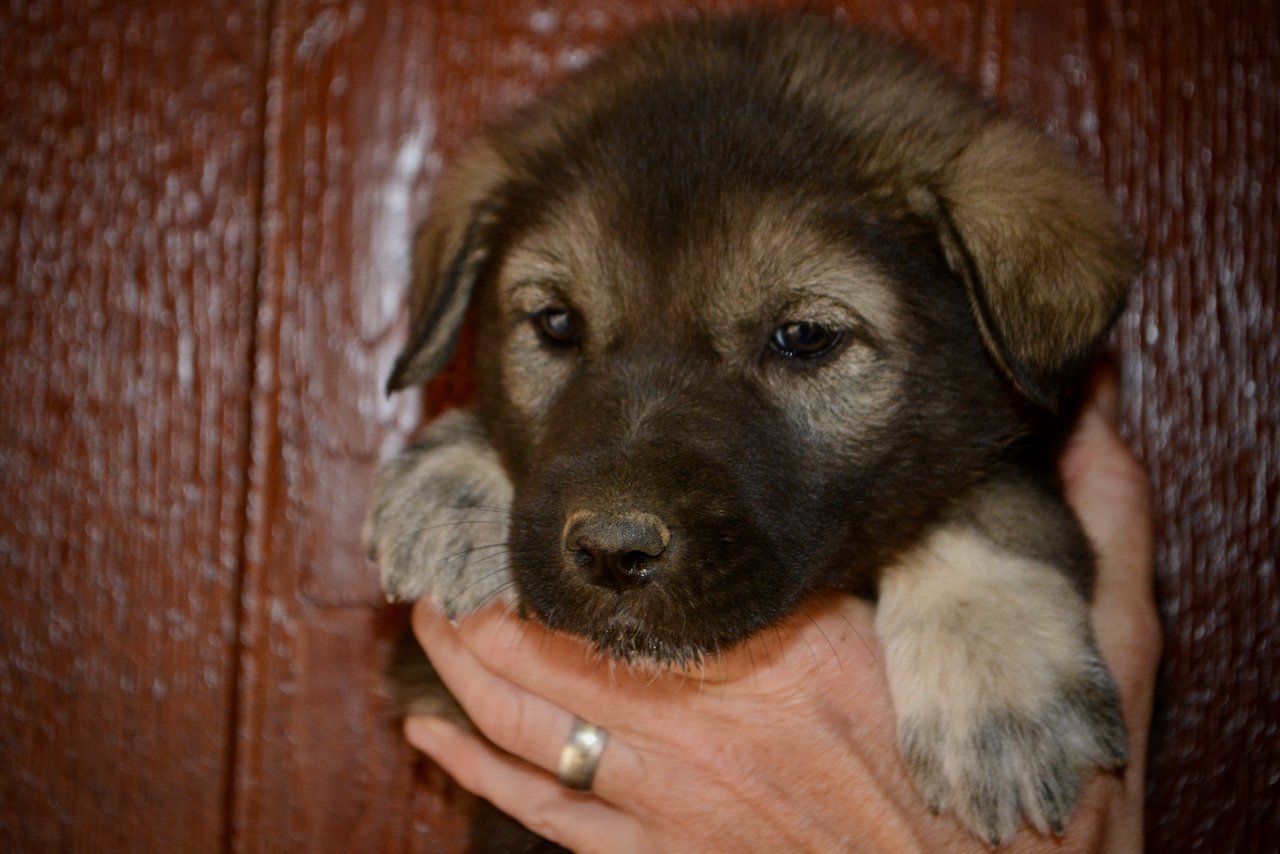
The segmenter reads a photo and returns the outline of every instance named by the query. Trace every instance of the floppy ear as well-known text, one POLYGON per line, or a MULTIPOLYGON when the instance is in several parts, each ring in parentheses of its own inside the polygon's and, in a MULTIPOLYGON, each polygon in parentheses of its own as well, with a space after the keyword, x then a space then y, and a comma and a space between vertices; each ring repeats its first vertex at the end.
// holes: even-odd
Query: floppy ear
POLYGON ((1018 388, 1041 407, 1055 409, 1064 390, 1091 355, 1123 306, 1124 296, 1135 273, 1137 258, 1101 188, 1041 134, 1009 118, 998 118, 984 125, 946 168, 939 193, 949 227, 944 227, 944 244, 952 264, 966 281, 971 306, 988 349, 1018 388))
POLYGON ((465 312, 476 283, 492 253, 499 216, 495 193, 505 174, 499 155, 486 145, 476 149, 441 178, 430 216, 415 240, 410 300, 410 330, 407 343, 397 358, 386 384, 387 394, 426 381, 443 369, 453 356, 465 312))

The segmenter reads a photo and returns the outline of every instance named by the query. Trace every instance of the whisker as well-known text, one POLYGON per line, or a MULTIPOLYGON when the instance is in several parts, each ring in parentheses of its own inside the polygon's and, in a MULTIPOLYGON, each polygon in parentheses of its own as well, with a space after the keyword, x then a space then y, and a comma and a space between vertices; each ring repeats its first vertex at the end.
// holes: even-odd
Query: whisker
MULTIPOLYGON (((809 620, 814 627, 820 633, 830 649, 840 669, 844 669, 843 663, 840 657, 835 645, 817 620, 810 614, 809 620)), ((816 665, 818 661, 816 652, 810 647, 816 665)), ((806 635, 806 643, 810 642, 806 635)))
POLYGON ((477 606, 477 610, 485 607, 495 600, 501 594, 514 588, 515 584, 513 580, 498 587, 492 592, 483 597, 477 606))
MULTIPOLYGON (((544 620, 542 620, 544 626, 551 626, 558 610, 558 606, 553 606, 548 612, 544 620)), ((541 636, 539 642, 539 651, 541 652, 545 645, 549 633, 544 632, 541 636)), ((527 626, 523 631, 528 631, 527 626)))
POLYGON ((859 630, 849 619, 847 615, 841 609, 840 614, 842 619, 846 624, 859 638, 872 661, 880 661, 866 639, 859 630))
POLYGON ((493 551, 489 553, 475 558, 468 562, 468 566, 474 565, 479 566, 487 562, 495 560, 499 560, 505 568, 510 569, 509 554, 505 551, 493 551))
MULTIPOLYGON (((662 666, 657 666, 646 668, 648 675, 648 679, 645 684, 646 688, 650 687, 657 682, 659 678, 663 673, 662 666)), ((646 632, 645 642, 646 647, 650 645, 652 638, 651 632, 646 632)))
MULTIPOLYGON (((458 597, 466 593, 476 586, 490 579, 503 574, 507 571, 508 567, 506 565, 502 565, 485 572, 472 580, 458 592, 458 597)), ((514 581, 509 581, 506 586, 514 585, 514 581)))
POLYGON ((490 519, 467 519, 430 525, 412 529, 414 533, 471 525, 498 525, 503 523, 490 519))
MULTIPOLYGON (((768 636, 765 636, 764 643, 759 645, 764 649, 764 661, 768 662, 769 670, 773 670, 774 665, 773 658, 773 650, 769 649, 769 641, 768 636)), ((781 653, 782 643, 778 644, 778 649, 781 653)))
POLYGON ((510 507, 503 507, 475 504, 451 504, 447 506, 451 509, 468 509, 483 510, 497 513, 508 516, 512 515, 512 511, 510 507))
MULTIPOLYGON (((517 620, 511 631, 510 638, 508 642, 508 649, 513 650, 521 643, 529 628, 524 621, 517 620)), ((512 586, 514 586, 514 582, 510 582, 502 589, 508 589, 512 586)), ((497 631, 501 631, 503 627, 501 625, 496 628, 497 631)), ((508 621, 503 621, 504 626, 508 621)))
POLYGON ((504 548, 508 545, 505 541, 498 543, 494 543, 474 545, 451 554, 447 555, 440 559, 440 563, 453 559, 469 555, 478 551, 490 549, 504 548))
MULTIPOLYGON (((514 617, 521 619, 519 612, 519 603, 518 596, 511 601, 504 603, 502 612, 502 616, 507 617, 514 617)), ((508 590, 516 588, 514 578, 505 585, 499 590, 508 590)), ((504 565, 501 570, 509 571, 509 565, 504 565)))

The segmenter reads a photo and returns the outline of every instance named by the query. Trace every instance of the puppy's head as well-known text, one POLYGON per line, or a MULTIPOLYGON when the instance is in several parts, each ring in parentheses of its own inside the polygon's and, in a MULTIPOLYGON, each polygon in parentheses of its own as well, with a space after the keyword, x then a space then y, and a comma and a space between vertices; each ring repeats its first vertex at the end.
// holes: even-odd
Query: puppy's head
POLYGON ((870 586, 876 570, 1026 431, 1036 408, 1052 408, 1115 314, 1131 271, 1128 249, 1102 194, 1036 133, 996 114, 901 50, 865 36, 803 20, 684 25, 659 30, 604 60, 545 102, 493 132, 446 178, 421 241, 412 337, 390 380, 393 389, 426 379, 448 361, 466 305, 477 304, 480 407, 516 488, 510 548, 522 597, 545 622, 584 635, 614 654, 679 660, 724 647, 776 620, 816 588, 870 586))

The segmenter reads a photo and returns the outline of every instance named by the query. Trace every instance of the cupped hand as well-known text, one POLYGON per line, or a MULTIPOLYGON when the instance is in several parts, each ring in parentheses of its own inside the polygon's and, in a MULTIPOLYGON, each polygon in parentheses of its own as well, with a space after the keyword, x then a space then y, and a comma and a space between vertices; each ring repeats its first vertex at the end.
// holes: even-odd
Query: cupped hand
MULTIPOLYGON (((847 596, 808 605, 788 620, 695 671, 661 673, 602 660, 577 641, 493 607, 466 617, 456 629, 423 602, 414 609, 415 631, 442 677, 484 737, 437 719, 418 717, 406 721, 406 736, 467 789, 489 800, 539 834, 578 852, 753 851, 990 851, 947 815, 932 816, 907 777, 898 756, 889 692, 868 604, 847 596), (576 716, 601 726, 609 735, 590 793, 571 792, 555 779, 559 754, 576 716)), ((1143 776, 1160 637, 1152 593, 1151 533, 1145 477, 1113 429, 1114 384, 1103 379, 1062 463, 1068 498, 1100 555, 1093 615, 1099 645, 1120 686, 1130 741, 1130 759, 1123 775, 1095 773, 1062 840, 1046 838, 1024 827, 1005 851, 1132 851, 1141 849, 1143 776)))

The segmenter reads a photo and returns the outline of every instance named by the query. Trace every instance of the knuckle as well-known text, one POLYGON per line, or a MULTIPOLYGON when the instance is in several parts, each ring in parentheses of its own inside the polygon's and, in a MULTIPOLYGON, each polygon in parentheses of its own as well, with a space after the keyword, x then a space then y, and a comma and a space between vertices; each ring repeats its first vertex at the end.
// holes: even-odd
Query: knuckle
POLYGON ((541 837, 554 840, 563 838, 558 823, 555 819, 557 813, 553 808, 554 804, 547 803, 542 799, 536 799, 523 805, 524 809, 520 810, 519 819, 526 828, 541 837))

